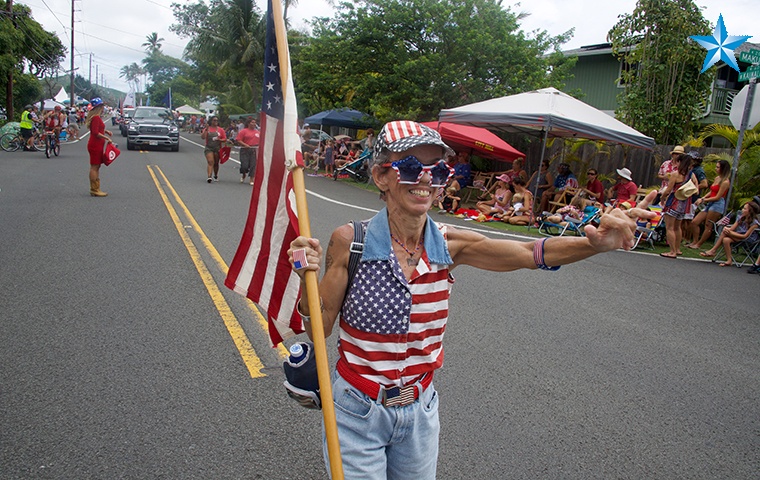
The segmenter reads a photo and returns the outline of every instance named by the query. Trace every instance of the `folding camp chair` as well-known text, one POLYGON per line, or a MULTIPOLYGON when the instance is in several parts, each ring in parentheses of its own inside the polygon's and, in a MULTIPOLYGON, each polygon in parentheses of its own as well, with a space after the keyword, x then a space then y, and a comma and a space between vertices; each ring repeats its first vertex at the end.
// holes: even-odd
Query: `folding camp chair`
POLYGON ((734 222, 733 217, 734 211, 729 211, 722 217, 717 221, 714 222, 710 221, 711 224, 714 231, 715 238, 717 239, 722 231, 723 228, 730 226, 734 222))
MULTIPOLYGON (((745 265, 752 265, 755 261, 760 253, 760 240, 750 241, 744 240, 731 244, 732 264, 737 267, 741 267, 745 265)), ((721 245, 712 260, 714 262, 725 260, 726 256, 724 247, 721 245)))
MULTIPOLYGON (((539 221, 538 233, 548 236, 563 236, 571 233, 577 236, 585 236, 584 227, 598 220, 598 218, 601 212, 597 207, 589 206, 584 209, 584 215, 580 220, 569 217, 563 218, 564 225, 551 222, 544 219, 539 221)), ((552 214, 549 212, 544 212, 543 218, 552 214)))
POLYGON ((649 244, 650 249, 654 251, 654 243, 663 241, 665 237, 665 230, 664 217, 662 214, 662 207, 658 205, 650 206, 650 210, 658 214, 658 216, 650 222, 642 219, 637 220, 637 229, 635 235, 635 241, 633 249, 637 248, 640 244, 642 240, 649 244))
POLYGON ((479 196, 484 194, 489 190, 493 183, 495 177, 495 173, 475 172, 473 177, 472 186, 463 187, 461 197, 461 205, 469 202, 473 194, 479 196))
POLYGON ((372 154, 369 150, 365 149, 363 153, 353 161, 335 169, 334 178, 337 179, 339 175, 346 174, 355 181, 359 183, 368 183, 370 179, 369 167, 368 163, 371 158, 372 154))
POLYGON ((572 200, 579 191, 579 190, 571 187, 567 187, 561 191, 559 197, 555 200, 549 202, 551 214, 555 212, 559 209, 570 204, 572 200))

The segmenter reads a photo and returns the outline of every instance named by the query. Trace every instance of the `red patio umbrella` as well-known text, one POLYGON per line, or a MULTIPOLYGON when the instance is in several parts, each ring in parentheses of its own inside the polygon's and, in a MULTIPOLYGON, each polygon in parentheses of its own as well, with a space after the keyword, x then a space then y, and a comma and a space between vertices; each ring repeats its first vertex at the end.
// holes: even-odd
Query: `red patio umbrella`
POLYGON ((423 124, 438 131, 443 139, 449 146, 458 151, 467 150, 482 157, 507 161, 511 162, 517 158, 525 157, 525 154, 519 151, 487 129, 483 128, 445 122, 434 122, 424 122, 423 124))

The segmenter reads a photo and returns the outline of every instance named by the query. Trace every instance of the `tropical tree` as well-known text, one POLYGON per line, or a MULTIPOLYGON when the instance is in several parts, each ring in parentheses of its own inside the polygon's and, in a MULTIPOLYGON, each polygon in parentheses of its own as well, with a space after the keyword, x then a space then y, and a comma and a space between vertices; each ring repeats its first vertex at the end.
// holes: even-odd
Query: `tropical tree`
POLYGON ((688 39, 688 35, 706 35, 710 33, 710 25, 693 0, 639 0, 632 13, 620 16, 618 23, 608 32, 608 40, 612 42, 613 53, 624 63, 619 81, 626 87, 618 97, 619 105, 616 115, 627 124, 654 138, 658 144, 670 144, 679 143, 695 130, 696 122, 709 96, 716 68, 712 67, 704 75, 700 73, 706 50, 688 39))
POLYGON ((349 106, 372 114, 379 119, 401 118, 432 119, 443 108, 552 85, 559 88, 575 60, 563 57, 557 50, 570 33, 552 37, 541 30, 528 35, 519 29, 523 15, 512 11, 498 0, 364 0, 340 3, 335 17, 315 19, 312 24, 314 37, 292 52, 294 75, 297 91, 307 113, 329 107, 349 106))
MULTIPOLYGON (((760 123, 754 129, 745 131, 739 156, 739 160, 730 207, 735 209, 742 203, 760 192, 760 123)), ((726 139, 735 150, 738 140, 739 132, 731 126, 719 124, 711 124, 704 128, 698 138, 701 142, 711 137, 720 137, 726 139)), ((733 166, 733 156, 723 153, 715 155, 708 155, 705 160, 715 162, 721 159, 727 160, 733 166)))
MULTIPOLYGON (((55 74, 67 50, 56 35, 43 29, 41 25, 32 18, 30 8, 20 3, 13 3, 12 15, 0 15, 0 75, 9 91, 5 108, 10 118, 14 112, 20 112, 24 104, 38 100, 41 92, 37 79, 55 74)), ((6 14, 7 2, 0 0, 0 10, 6 14)))
POLYGON ((190 65, 179 59, 164 54, 158 50, 153 50, 150 55, 142 60, 143 66, 142 70, 150 76, 151 84, 146 90, 151 98, 160 100, 164 99, 170 87, 172 91, 172 104, 179 105, 186 103, 197 104, 201 93, 200 84, 193 79, 194 68, 190 65))
POLYGON ((197 66, 204 66, 195 72, 200 78, 203 90, 213 91, 220 90, 219 85, 241 86, 246 81, 254 93, 255 103, 260 103, 263 72, 263 61, 266 30, 265 18, 253 0, 216 0, 207 5, 203 2, 173 5, 176 22, 169 29, 182 37, 190 39, 185 51, 185 57, 197 66))
POLYGON ((169 82, 175 77, 179 75, 185 74, 189 67, 187 63, 174 57, 164 54, 158 50, 153 50, 150 55, 142 60, 142 71, 149 75, 152 83, 165 83, 169 82))
POLYGON ((123 66, 120 70, 119 76, 127 81, 130 85, 134 84, 135 91, 140 91, 140 77, 146 72, 138 64, 133 62, 131 65, 123 66))
POLYGON ((150 35, 146 36, 146 42, 140 46, 145 47, 147 52, 151 53, 156 50, 160 50, 162 45, 161 42, 165 40, 164 38, 159 38, 157 32, 152 32, 150 35))

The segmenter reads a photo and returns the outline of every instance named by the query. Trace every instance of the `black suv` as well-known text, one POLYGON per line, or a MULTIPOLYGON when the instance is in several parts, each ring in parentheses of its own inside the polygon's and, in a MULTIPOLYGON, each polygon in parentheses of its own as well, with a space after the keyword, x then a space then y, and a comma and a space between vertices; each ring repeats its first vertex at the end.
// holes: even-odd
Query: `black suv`
POLYGON ((170 110, 162 107, 137 107, 134 112, 130 121, 127 127, 127 149, 132 150, 138 147, 160 146, 169 147, 173 151, 178 151, 179 147, 179 129, 170 110))
MULTIPOLYGON (((118 121, 120 131, 123 137, 127 137, 127 130, 128 124, 134 112, 135 108, 131 107, 127 107, 123 109, 123 112, 118 116, 117 123, 118 121)), ((116 113, 113 113, 115 119, 117 117, 116 113)))

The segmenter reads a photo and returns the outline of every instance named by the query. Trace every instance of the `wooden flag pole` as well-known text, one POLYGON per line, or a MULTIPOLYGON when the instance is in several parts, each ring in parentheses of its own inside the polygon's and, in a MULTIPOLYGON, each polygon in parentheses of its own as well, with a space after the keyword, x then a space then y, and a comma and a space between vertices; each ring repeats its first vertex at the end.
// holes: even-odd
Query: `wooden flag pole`
MULTIPOLYGON (((316 362, 330 468, 332 480, 343 480, 344 478, 331 384, 331 378, 327 353, 317 274, 315 271, 305 271, 305 279, 312 329, 312 337, 316 362)), ((289 60, 282 62, 282 54, 288 51, 286 31, 281 9, 280 0, 272 0, 271 3, 277 42, 277 46, 280 57, 280 74, 283 90, 283 97, 287 99, 286 90, 288 86, 288 71, 290 64, 289 60)), ((304 177, 303 167, 297 167, 292 172, 300 235, 311 238, 310 224, 304 177)))
MULTIPOLYGON (((326 345, 317 275, 316 271, 305 271, 305 277, 311 321, 312 332, 320 390, 320 394, 331 474, 332 480, 344 480, 343 472, 331 384, 331 378, 327 354, 326 345)), ((308 238, 311 237, 305 188, 303 168, 299 167, 292 172, 297 206, 300 234, 308 238)))

